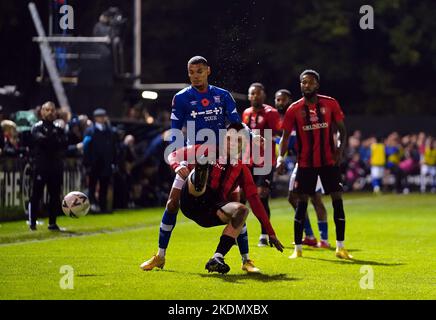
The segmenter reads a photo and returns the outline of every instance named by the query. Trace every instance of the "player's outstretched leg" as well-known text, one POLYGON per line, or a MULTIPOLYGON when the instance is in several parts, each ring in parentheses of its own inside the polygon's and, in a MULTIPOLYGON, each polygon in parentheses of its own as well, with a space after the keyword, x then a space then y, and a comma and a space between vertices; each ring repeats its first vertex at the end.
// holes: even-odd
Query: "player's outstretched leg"
POLYGON ((163 268, 165 264, 165 260, 166 250, 168 246, 172 232, 175 226, 179 207, 180 195, 184 180, 177 175, 170 193, 169 198, 164 212, 160 226, 159 235, 159 245, 157 254, 153 255, 150 259, 141 264, 140 268, 145 271, 149 271, 155 268, 163 268))
POLYGON ((353 259, 353 256, 348 253, 344 246, 345 228, 345 216, 343 206, 343 201, 340 193, 333 193, 331 194, 334 213, 334 220, 336 228, 336 257, 343 259, 349 259, 347 260, 353 259))
POLYGON ((242 270, 247 272, 248 273, 261 273, 260 269, 255 266, 253 261, 249 259, 249 253, 248 236, 247 227, 245 223, 241 231, 241 232, 237 238, 237 242, 241 256, 242 260, 242 270))

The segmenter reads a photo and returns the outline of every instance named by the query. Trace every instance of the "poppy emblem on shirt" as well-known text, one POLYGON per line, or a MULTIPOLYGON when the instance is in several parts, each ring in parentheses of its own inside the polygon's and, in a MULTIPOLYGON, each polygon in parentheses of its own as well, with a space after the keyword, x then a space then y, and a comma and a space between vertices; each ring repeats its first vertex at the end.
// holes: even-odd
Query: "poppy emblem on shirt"
POLYGON ((202 103, 203 107, 205 107, 209 106, 210 102, 208 99, 205 98, 201 100, 201 105, 202 103))

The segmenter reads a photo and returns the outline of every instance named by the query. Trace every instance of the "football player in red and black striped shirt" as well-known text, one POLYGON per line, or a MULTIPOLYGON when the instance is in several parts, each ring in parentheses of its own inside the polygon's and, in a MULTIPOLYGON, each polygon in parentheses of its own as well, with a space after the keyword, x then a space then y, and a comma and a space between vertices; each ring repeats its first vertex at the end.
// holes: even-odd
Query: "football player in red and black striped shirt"
MULTIPOLYGON (((279 133, 281 129, 281 120, 280 113, 273 107, 264 103, 266 98, 265 89, 261 83, 256 82, 256 83, 251 84, 248 90, 248 99, 251 104, 249 108, 245 109, 242 115, 242 121, 252 130, 256 129, 260 130, 260 135, 265 138, 264 134, 265 130, 272 130, 272 136, 279 133)), ((274 138, 271 142, 272 148, 271 147, 272 153, 271 158, 272 160, 270 173, 265 175, 253 175, 253 178, 257 187, 257 191, 268 215, 270 217, 269 199, 271 186, 273 181, 274 170, 276 163, 276 154, 274 138)), ((268 236, 265 228, 261 225, 261 234, 259 240, 258 246, 267 246, 268 242, 268 236)), ((266 162, 262 165, 268 165, 266 162)))
MULTIPOLYGON (((243 129, 242 124, 231 124, 228 129, 236 129, 227 133, 227 151, 211 164, 200 164, 199 160, 185 182, 181 190, 180 207, 184 215, 204 228, 222 225, 227 225, 224 229, 214 256, 206 263, 206 269, 211 272, 227 273, 230 269, 224 261, 224 257, 234 244, 244 225, 248 212, 247 207, 235 199, 235 192, 239 187, 244 192, 254 214, 265 228, 271 244, 275 246, 279 251, 283 251, 283 246, 277 238, 257 192, 256 186, 249 168, 241 159, 244 136, 240 135, 237 144, 230 137, 243 129), (230 148, 237 148, 237 152, 230 152, 230 148), (236 159, 230 159, 231 154, 236 155, 236 159)), ((192 159, 194 155, 198 159, 198 153, 203 153, 200 157, 207 156, 208 149, 201 145, 186 147, 173 152, 169 157, 169 161, 172 168, 177 168, 182 161, 186 161, 191 164, 187 167, 192 169, 192 159)))
POLYGON ((346 129, 343 121, 344 115, 338 102, 333 98, 318 94, 320 76, 315 70, 304 70, 300 76, 300 85, 303 97, 291 105, 286 112, 282 125, 283 132, 280 144, 280 155, 277 160, 277 165, 279 172, 283 172, 284 166, 284 157, 287 150, 289 137, 292 130, 296 129, 297 145, 297 157, 299 166, 296 177, 294 187, 298 195, 298 201, 294 223, 294 233, 295 249, 290 258, 296 258, 302 256, 302 238, 305 215, 307 208, 309 195, 314 195, 318 176, 320 177, 325 193, 331 195, 334 212, 334 218, 336 229, 336 256, 345 259, 353 259, 344 247, 345 223, 345 216, 343 206, 341 177, 339 167, 346 141, 346 129), (336 147, 333 134, 339 130, 340 146, 336 147))

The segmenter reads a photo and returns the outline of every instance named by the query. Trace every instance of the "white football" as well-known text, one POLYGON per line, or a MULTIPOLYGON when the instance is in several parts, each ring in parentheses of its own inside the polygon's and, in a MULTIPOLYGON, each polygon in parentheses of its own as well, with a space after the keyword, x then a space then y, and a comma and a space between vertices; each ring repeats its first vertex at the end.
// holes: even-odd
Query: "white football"
POLYGON ((88 197, 84 193, 77 191, 72 191, 65 196, 62 202, 62 209, 65 215, 74 218, 78 218, 86 215, 90 208, 90 203, 88 197))

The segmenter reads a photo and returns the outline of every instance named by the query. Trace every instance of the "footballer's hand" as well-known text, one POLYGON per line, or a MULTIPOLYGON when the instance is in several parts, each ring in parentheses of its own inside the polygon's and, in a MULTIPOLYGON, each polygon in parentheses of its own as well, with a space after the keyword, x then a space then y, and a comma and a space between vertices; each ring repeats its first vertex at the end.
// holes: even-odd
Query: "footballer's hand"
POLYGON ((280 241, 279 241, 275 235, 269 235, 269 243, 271 247, 274 246, 278 251, 283 252, 284 247, 280 241))
POLYGON ((188 176, 190 172, 190 171, 187 166, 181 165, 175 169, 175 173, 179 175, 179 176, 185 180, 188 176))

